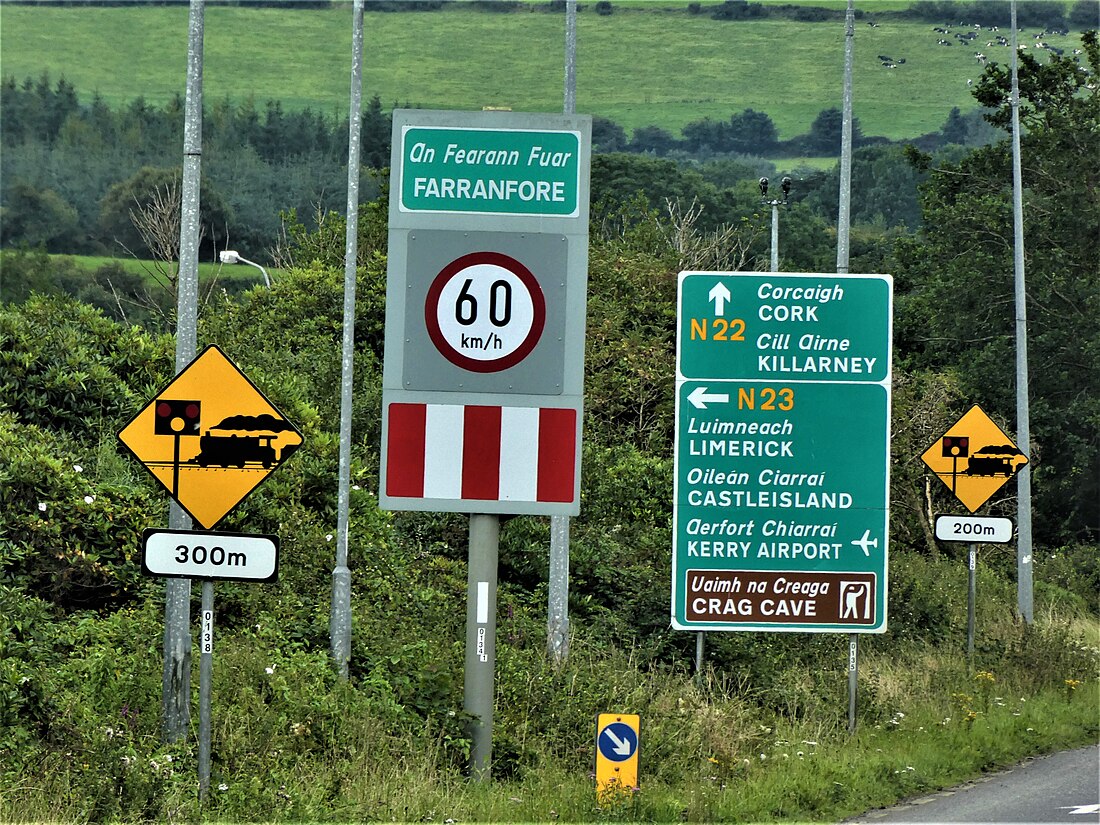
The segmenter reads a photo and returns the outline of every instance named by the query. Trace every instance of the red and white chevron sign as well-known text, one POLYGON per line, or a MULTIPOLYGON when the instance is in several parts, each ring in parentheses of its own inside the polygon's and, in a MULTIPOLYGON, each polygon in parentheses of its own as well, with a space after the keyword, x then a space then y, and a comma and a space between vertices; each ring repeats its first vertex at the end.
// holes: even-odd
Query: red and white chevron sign
POLYGON ((384 496, 392 498, 463 501, 476 502, 513 502, 521 507, 514 512, 528 512, 521 505, 533 502, 570 503, 575 501, 577 464, 577 410, 570 408, 554 408, 408 403, 390 403, 388 407, 384 496))

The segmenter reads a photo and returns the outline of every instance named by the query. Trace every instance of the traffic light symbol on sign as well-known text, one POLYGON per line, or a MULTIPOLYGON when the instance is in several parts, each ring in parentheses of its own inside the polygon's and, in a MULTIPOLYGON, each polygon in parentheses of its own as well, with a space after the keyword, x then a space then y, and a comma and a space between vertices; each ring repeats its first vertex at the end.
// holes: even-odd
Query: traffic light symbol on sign
POLYGON ((200 436, 200 402, 196 400, 180 400, 158 399, 155 408, 154 433, 158 435, 187 436, 200 436))
POLYGON ((942 439, 942 453, 943 457, 959 458, 969 456, 969 436, 954 436, 944 435, 942 439))

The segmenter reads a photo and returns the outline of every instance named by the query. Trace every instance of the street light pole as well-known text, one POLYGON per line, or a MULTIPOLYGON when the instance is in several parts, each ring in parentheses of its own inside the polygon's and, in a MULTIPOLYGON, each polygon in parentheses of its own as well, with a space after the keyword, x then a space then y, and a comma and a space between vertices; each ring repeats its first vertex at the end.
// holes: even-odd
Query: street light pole
POLYGON ((224 264, 232 264, 243 263, 254 267, 260 270, 263 276, 265 284, 269 289, 271 285, 271 281, 267 271, 263 266, 259 264, 244 258, 235 251, 231 250, 223 250, 219 256, 220 262, 224 264))
POLYGON ((770 271, 779 272, 778 255, 778 205, 787 205, 792 184, 792 179, 788 176, 784 176, 781 181, 782 199, 773 197, 770 201, 767 197, 769 186, 769 180, 766 176, 759 179, 759 186, 761 194, 761 204, 769 204, 772 208, 771 219, 771 234, 770 271))

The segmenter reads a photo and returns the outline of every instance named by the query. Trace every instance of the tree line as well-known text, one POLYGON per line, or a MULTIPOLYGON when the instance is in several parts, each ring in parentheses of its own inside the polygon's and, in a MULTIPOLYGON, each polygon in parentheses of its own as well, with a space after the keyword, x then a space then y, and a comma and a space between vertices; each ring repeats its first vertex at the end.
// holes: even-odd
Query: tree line
MULTIPOLYGON (((0 245, 40 247, 54 253, 125 254, 146 257, 154 253, 134 224, 134 217, 179 176, 179 142, 183 129, 184 101, 178 94, 159 107, 140 97, 114 109, 96 94, 86 104, 65 77, 54 81, 46 74, 18 82, 11 75, 0 81, 0 116, 4 124, 0 162, 0 245)), ((294 213, 305 219, 341 207, 346 181, 348 120, 309 109, 288 111, 275 99, 261 104, 251 97, 241 101, 221 100, 205 107, 203 129, 203 194, 204 253, 209 260, 227 241, 262 258, 282 231, 281 213, 294 213)), ((678 137, 657 126, 637 127, 631 136, 616 122, 596 115, 592 126, 596 156, 631 153, 639 189, 658 197, 658 180, 646 179, 647 158, 666 158, 678 165, 681 179, 699 171, 719 188, 730 188, 776 172, 772 157, 806 155, 837 155, 840 148, 841 112, 833 107, 819 113, 807 134, 782 141, 769 115, 749 108, 720 121, 706 118, 686 124, 678 137)), ((882 138, 864 137, 857 118, 853 125, 854 141, 881 170, 886 164, 898 167, 888 176, 895 189, 891 208, 857 217, 889 226, 914 226, 920 222, 912 180, 898 190, 899 178, 911 178, 897 146, 882 138)), ((380 191, 379 171, 389 164, 391 131, 389 112, 374 95, 362 115, 362 191, 368 200, 380 191)), ((954 109, 941 130, 915 139, 924 151, 953 144, 978 145, 994 138, 977 111, 963 115, 954 109)), ((800 176, 797 198, 807 197, 829 176, 807 169, 800 176)), ((711 207, 703 219, 708 224, 734 219, 732 213, 711 207)), ((708 200, 708 193, 680 187, 685 196, 708 200)))

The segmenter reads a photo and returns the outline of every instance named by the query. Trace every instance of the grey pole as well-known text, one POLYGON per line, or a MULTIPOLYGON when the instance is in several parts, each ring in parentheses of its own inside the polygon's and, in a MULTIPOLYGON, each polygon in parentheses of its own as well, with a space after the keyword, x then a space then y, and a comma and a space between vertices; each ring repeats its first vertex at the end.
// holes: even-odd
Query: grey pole
POLYGON ((775 272, 779 272, 778 261, 778 201, 773 199, 771 203, 772 210, 771 219, 771 234, 770 271, 775 272))
POLYGON ((968 661, 973 667, 973 661, 975 638, 976 583, 976 544, 969 544, 968 573, 968 617, 967 650, 968 661))
MULTIPOLYGON (((190 0, 181 209, 180 256, 177 286, 177 319, 175 366, 177 375, 194 359, 197 348, 198 266, 202 129, 202 95, 204 0, 190 0)), ((191 661, 190 606, 191 583, 189 579, 167 579, 165 587, 165 620, 162 701, 162 729, 167 742, 178 742, 186 736, 190 718, 190 682, 191 661)), ((192 528, 192 520, 174 500, 169 507, 169 528, 187 530, 192 528)))
POLYGON ((852 165, 852 74, 854 43, 854 0, 848 0, 846 15, 842 126, 842 135, 840 169, 840 182, 837 236, 837 274, 848 274, 849 258, 851 169, 852 165))
POLYGON ((564 114, 571 115, 575 113, 576 90, 576 52, 577 38, 576 23, 577 7, 576 0, 566 0, 565 73, 564 114))
POLYGON ((473 513, 470 518, 464 687, 464 711, 472 717, 469 730, 471 739, 470 762, 470 777, 477 781, 488 781, 491 777, 495 658, 497 569, 499 541, 499 516, 473 513))
POLYGON ((198 750, 199 794, 200 803, 206 799, 209 790, 211 767, 211 701, 214 591, 212 581, 204 581, 202 585, 200 651, 199 721, 199 746, 198 750))
MULTIPOLYGON (((854 46, 854 0, 848 0, 845 22, 845 52, 843 88, 842 135, 841 151, 837 237, 837 274, 847 274, 849 269, 849 254, 852 145, 852 73, 854 46)), ((848 683, 849 705, 849 733, 855 733, 857 723, 858 673, 858 634, 849 634, 849 678, 848 683)))
POLYGON ((701 631, 696 634, 696 646, 695 667, 697 679, 701 679, 702 670, 704 658, 705 640, 705 634, 701 631))
POLYGON ((568 516, 551 516, 550 523, 551 533, 549 572, 548 623, 548 652, 554 662, 559 665, 568 658, 569 646, 569 627, 568 604, 569 578, 569 535, 570 521, 568 516))
MULTIPOLYGON (((1011 9, 1012 37, 1011 79, 1014 241, 1017 439, 1022 453, 1028 456, 1030 439, 1026 299, 1024 255, 1021 154, 1019 114, 1020 98, 1018 80, 1018 58, 1016 0, 1012 0, 1011 9)), ((1029 626, 1033 621, 1033 566, 1030 462, 1022 468, 1018 475, 1018 532, 1017 555, 1018 581, 1018 612, 1029 626)))
POLYGON ((848 681, 849 710, 848 715, 848 734, 854 734, 857 726, 857 697, 858 675, 858 634, 849 634, 848 681))
MULTIPOLYGON (((550 516, 551 537, 548 582, 548 610, 547 651, 554 663, 560 664, 568 658, 569 644, 568 594, 569 588, 569 516, 550 516)), ((575 114, 576 86, 576 0, 567 0, 566 7, 564 114, 569 115, 575 114)))
POLYGON ((330 623, 331 652, 341 677, 347 679, 351 649, 351 585, 348 555, 349 514, 355 305, 361 128, 361 106, 364 0, 355 0, 353 15, 353 48, 350 102, 345 266, 341 382, 341 399, 339 433, 337 556, 332 575, 333 583, 330 623))

